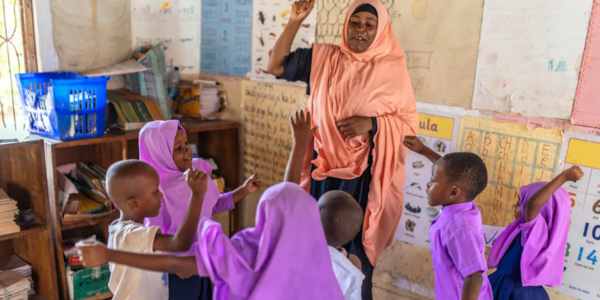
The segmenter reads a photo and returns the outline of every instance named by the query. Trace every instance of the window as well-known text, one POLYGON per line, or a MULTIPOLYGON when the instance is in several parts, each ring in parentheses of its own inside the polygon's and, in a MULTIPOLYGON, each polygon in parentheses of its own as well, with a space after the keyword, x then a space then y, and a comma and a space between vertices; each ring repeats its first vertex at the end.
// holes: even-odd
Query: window
POLYGON ((25 131, 24 119, 21 111, 20 102, 15 74, 26 72, 33 72, 37 71, 35 53, 35 46, 32 9, 32 0, 0 0, 0 140, 4 139, 19 138, 26 134, 25 131))

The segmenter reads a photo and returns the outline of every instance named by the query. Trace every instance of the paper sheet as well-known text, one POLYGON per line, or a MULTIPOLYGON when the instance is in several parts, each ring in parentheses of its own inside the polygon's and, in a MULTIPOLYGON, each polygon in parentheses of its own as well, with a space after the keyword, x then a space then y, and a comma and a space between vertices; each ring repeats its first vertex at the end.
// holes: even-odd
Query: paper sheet
POLYGON ((571 114, 587 32, 593 0, 568 1, 558 0, 486 0, 484 9, 474 94, 473 99, 473 108, 517 113, 525 116, 568 119, 571 114))
POLYGON ((442 1, 415 0, 411 1, 394 1, 392 23, 397 37, 406 55, 407 64, 416 100, 422 102, 461 107, 471 107, 473 88, 479 43, 483 5, 484 0, 442 1))
POLYGON ((282 182, 292 146, 293 140, 289 119, 293 112, 304 107, 307 99, 305 88, 248 81, 242 81, 242 106, 244 117, 245 134, 244 167, 247 178, 256 172, 266 187, 282 182))
POLYGON ((458 151, 464 151, 478 154, 486 164, 488 172, 488 186, 475 200, 482 214, 483 224, 505 227, 514 220, 513 207, 518 199, 520 186, 539 181, 548 181, 552 179, 556 171, 562 135, 561 131, 539 128, 532 131, 523 125, 499 122, 491 120, 464 116, 461 120, 458 141, 458 151))
POLYGON ((563 186, 571 196, 571 222, 569 226, 569 234, 565 259, 565 268, 562 286, 554 289, 560 292, 582 299, 595 299, 600 298, 600 263, 596 262, 600 254, 600 155, 600 137, 570 132, 565 135, 562 145, 560 160, 565 162, 563 167, 557 168, 557 174, 574 165, 578 165, 584 173, 583 178, 576 182, 568 182, 563 186))
MULTIPOLYGON (((255 0, 253 8, 252 41, 252 68, 251 79, 254 81, 260 81, 277 83, 292 84, 300 86, 307 86, 303 83, 289 83, 284 80, 278 80, 273 76, 266 73, 269 60, 270 52, 289 21, 292 2, 283 0, 255 0)), ((291 48, 291 52, 298 48, 310 48, 315 41, 315 33, 317 22, 317 7, 314 7, 311 13, 306 19, 297 33, 291 48)))
POLYGON ((250 70, 251 66, 252 26, 252 0, 202 0, 202 15, 201 72, 206 73, 219 75, 245 77, 250 70))
POLYGON ((597 127, 600 127, 600 106, 597 101, 600 96, 600 87, 597 83, 600 78, 600 61, 597 60, 600 55, 600 0, 594 1, 590 25, 588 32, 586 46, 582 62, 578 88, 576 96, 571 120, 575 124, 597 127))
MULTIPOLYGON (((429 239, 429 228, 432 220, 437 216, 441 207, 430 207, 427 200, 426 189, 431 177, 433 165, 426 157, 409 151, 406 162, 406 177, 404 187, 405 197, 401 220, 395 235, 397 239, 426 248, 430 248, 429 239)), ((458 114, 426 109, 419 109, 419 123, 418 136, 426 145, 441 155, 456 151, 456 147, 460 117, 458 114)))
POLYGON ((161 4, 165 0, 131 0, 131 41, 133 47, 155 44, 162 44, 167 48, 165 55, 168 72, 175 67, 179 67, 182 74, 196 74, 200 72, 200 53, 201 1, 185 0, 173 1, 165 8, 161 10, 161 4))

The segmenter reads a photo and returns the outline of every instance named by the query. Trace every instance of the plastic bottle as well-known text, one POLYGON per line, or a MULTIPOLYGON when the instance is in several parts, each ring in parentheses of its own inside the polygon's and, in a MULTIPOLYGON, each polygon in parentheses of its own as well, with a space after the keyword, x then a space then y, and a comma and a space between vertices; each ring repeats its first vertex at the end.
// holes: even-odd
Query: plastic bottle
POLYGON ((169 73, 168 78, 168 91, 169 97, 171 100, 171 113, 175 113, 177 107, 176 106, 176 100, 178 93, 179 86, 181 81, 181 77, 179 73, 179 67, 176 67, 169 73))

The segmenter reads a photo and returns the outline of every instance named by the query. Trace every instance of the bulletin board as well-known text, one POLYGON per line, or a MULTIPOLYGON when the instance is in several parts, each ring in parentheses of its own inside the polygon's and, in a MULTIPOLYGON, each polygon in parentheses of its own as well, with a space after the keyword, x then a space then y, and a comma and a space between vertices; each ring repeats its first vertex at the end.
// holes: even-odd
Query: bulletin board
POLYGON ((305 88, 260 82, 242 81, 242 107, 245 126, 245 145, 243 163, 246 178, 256 173, 267 187, 282 182, 293 143, 289 118, 298 109, 304 108, 307 98, 305 88))
POLYGON ((563 280, 563 285, 554 289, 560 292, 582 299, 600 299, 600 263, 598 259, 600 255, 600 155, 600 137, 569 132, 565 135, 562 146, 560 159, 565 165, 557 170, 557 174, 574 165, 580 166, 584 174, 583 178, 576 182, 568 182, 563 186, 569 193, 571 197, 571 220, 568 239, 563 280))
POLYGON ((539 128, 531 131, 524 125, 505 123, 486 119, 464 116, 461 120, 458 139, 458 146, 457 151, 471 152, 479 155, 485 163, 488 171, 488 186, 475 200, 481 212, 484 225, 488 225, 504 227, 514 221, 513 206, 518 200, 520 187, 538 181, 550 181, 556 172, 562 136, 562 131, 539 128))

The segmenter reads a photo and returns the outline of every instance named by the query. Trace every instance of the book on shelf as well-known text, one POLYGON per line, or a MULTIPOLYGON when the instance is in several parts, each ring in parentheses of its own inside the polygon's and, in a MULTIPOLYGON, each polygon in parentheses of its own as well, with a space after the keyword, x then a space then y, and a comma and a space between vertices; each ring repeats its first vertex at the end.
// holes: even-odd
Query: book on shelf
POLYGON ((0 272, 11 271, 19 275, 27 278, 30 283, 30 288, 29 293, 30 295, 34 293, 34 288, 32 276, 32 267, 16 255, 15 254, 0 258, 0 272))
POLYGON ((20 232, 20 227, 16 224, 15 220, 19 213, 19 210, 17 206, 17 202, 9 197, 4 191, 5 190, 0 189, 0 235, 6 235, 15 233, 20 232))
POLYGON ((31 285, 27 278, 16 273, 11 271, 7 271, 3 272, 0 272, 0 285, 3 289, 0 293, 0 300, 27 300, 31 286, 31 285))

